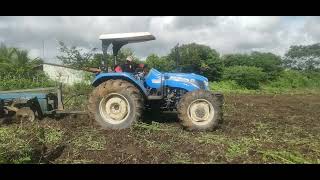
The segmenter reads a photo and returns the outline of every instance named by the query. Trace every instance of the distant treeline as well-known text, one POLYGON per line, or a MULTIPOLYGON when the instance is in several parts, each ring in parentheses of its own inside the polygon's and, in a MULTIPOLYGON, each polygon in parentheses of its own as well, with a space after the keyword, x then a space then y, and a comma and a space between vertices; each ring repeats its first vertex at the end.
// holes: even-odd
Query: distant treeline
MULTIPOLYGON (((219 82, 231 82, 236 84, 240 87, 251 89, 259 89, 261 85, 268 84, 275 86, 280 86, 284 84, 294 84, 294 78, 301 78, 305 83, 310 80, 317 81, 320 73, 320 44, 291 46, 284 56, 282 57, 269 52, 262 52, 240 53, 221 55, 209 46, 193 43, 174 46, 167 55, 163 56, 152 54, 147 57, 145 62, 136 57, 132 50, 125 48, 120 51, 118 55, 118 63, 122 63, 128 55, 134 56, 134 61, 138 63, 145 63, 151 68, 155 68, 160 71, 169 72, 174 72, 197 73, 206 76, 210 81, 219 82)), ((27 51, 5 46, 2 44, 0 48, 0 74, 6 74, 23 76, 25 73, 29 76, 33 74, 38 76, 41 72, 32 70, 37 66, 43 62, 40 58, 32 59, 30 58, 27 51)), ((89 51, 85 51, 74 46, 68 47, 64 42, 59 42, 60 48, 60 55, 56 57, 64 64, 73 66, 78 68, 87 67, 99 67, 103 56, 102 54, 97 52, 95 47, 89 51)), ((108 54, 108 65, 112 65, 113 58, 108 54)), ((310 83, 316 87, 318 83, 310 83)))

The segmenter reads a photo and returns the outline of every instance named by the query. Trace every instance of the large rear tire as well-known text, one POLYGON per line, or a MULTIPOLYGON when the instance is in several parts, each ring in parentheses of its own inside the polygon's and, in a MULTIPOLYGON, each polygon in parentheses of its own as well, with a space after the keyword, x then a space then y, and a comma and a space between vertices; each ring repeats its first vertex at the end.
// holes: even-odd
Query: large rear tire
POLYGON ((128 128, 136 121, 140 118, 143 110, 143 98, 139 90, 135 86, 128 82, 123 80, 109 80, 102 83, 97 87, 93 91, 90 95, 89 100, 88 108, 90 117, 96 120, 97 123, 104 129, 123 129, 128 128))
POLYGON ((178 104, 177 110, 178 112, 178 117, 180 120, 181 124, 186 130, 195 131, 210 131, 215 130, 222 121, 223 115, 222 111, 223 97, 221 94, 215 94, 209 91, 203 90, 198 90, 196 91, 188 92, 182 97, 178 104))

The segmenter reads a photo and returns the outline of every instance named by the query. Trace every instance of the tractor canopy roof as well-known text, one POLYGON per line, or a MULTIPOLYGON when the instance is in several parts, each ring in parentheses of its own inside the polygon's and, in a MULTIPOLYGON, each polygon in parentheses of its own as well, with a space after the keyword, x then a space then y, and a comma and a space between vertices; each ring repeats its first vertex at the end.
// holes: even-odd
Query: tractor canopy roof
POLYGON ((135 32, 133 33, 124 33, 108 34, 104 34, 100 35, 99 39, 103 41, 108 41, 111 43, 115 42, 118 43, 124 44, 141 42, 153 40, 155 40, 155 36, 148 32, 135 32))
POLYGON ((135 32, 133 33, 124 33, 108 34, 104 34, 100 35, 99 39, 102 40, 102 51, 106 53, 109 46, 111 43, 113 46, 113 55, 115 55, 116 56, 121 47, 127 44, 132 43, 142 42, 146 41, 155 40, 155 36, 148 32, 135 32))

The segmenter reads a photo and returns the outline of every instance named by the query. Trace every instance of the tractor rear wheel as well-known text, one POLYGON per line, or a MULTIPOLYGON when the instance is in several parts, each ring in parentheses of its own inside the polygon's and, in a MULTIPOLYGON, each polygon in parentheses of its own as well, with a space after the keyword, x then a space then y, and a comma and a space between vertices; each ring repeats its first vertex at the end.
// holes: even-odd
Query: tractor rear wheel
POLYGON ((89 103, 88 107, 91 118, 95 119, 98 124, 104 129, 124 129, 129 127, 136 121, 140 118, 142 113, 143 107, 143 98, 139 90, 135 86, 128 82, 123 80, 109 80, 102 83, 97 87, 93 91, 90 95, 89 99, 89 103))
POLYGON ((199 90, 195 91, 189 92, 182 97, 178 104, 177 110, 178 112, 178 116, 181 122, 181 124, 186 130, 195 131, 211 131, 217 128, 220 122, 222 122, 223 115, 222 111, 223 97, 221 94, 215 94, 209 91, 203 90, 199 90))

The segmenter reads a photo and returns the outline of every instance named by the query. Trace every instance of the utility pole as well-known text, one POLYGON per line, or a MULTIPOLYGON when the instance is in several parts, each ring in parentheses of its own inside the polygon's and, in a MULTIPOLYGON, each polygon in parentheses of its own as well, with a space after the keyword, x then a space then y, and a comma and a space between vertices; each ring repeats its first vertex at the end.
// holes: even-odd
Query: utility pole
POLYGON ((44 52, 45 45, 44 44, 44 40, 42 41, 43 47, 43 61, 45 57, 44 52))
POLYGON ((178 67, 180 62, 180 58, 179 47, 179 42, 175 47, 175 53, 176 67, 178 67))

